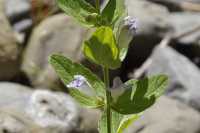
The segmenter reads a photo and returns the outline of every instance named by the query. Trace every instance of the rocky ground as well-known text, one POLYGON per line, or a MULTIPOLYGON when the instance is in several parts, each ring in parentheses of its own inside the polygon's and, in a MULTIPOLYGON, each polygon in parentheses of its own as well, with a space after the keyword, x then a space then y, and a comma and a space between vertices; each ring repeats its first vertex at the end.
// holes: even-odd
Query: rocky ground
MULTIPOLYGON (((54 0, 0 0, 0 82, 0 133, 97 133, 97 121, 101 115, 99 110, 84 109, 75 103, 71 97, 65 92, 67 91, 51 67, 48 63, 48 56, 53 53, 57 52, 62 53, 73 60, 82 63, 101 76, 99 67, 89 63, 83 56, 81 52, 81 46, 83 39, 89 35, 90 31, 81 27, 72 19, 61 12, 57 7, 54 0)), ((161 97, 155 105, 144 113, 140 119, 124 132, 129 133, 200 133, 200 84, 200 0, 127 0, 128 11, 130 16, 138 18, 139 22, 139 29, 132 42, 127 56, 120 69, 110 72, 112 78, 119 75, 123 81, 133 78, 140 78, 147 75, 151 75, 159 73, 166 73, 170 78, 170 82, 165 96, 161 97)))

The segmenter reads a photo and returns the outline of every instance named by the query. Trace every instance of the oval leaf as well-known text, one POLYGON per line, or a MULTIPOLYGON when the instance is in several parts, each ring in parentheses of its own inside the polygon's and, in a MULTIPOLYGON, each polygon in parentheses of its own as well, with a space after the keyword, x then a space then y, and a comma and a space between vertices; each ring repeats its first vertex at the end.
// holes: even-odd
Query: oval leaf
POLYGON ((88 19, 91 15, 92 17, 95 12, 97 15, 97 10, 90 4, 84 0, 57 0, 58 4, 58 5, 64 12, 70 16, 74 17, 77 21, 85 25, 89 26, 93 26, 95 21, 90 21, 92 20, 88 19))
POLYGON ((87 58, 97 64, 111 69, 115 69, 119 67, 121 63, 119 59, 119 53, 118 48, 116 44, 115 38, 114 36, 111 28, 102 26, 103 27, 101 27, 97 29, 89 40, 85 41, 84 46, 84 53, 87 58))
POLYGON ((109 23, 113 25, 114 25, 117 20, 118 22, 118 19, 126 14, 126 11, 125 0, 109 0, 109 1, 104 9, 103 8, 102 15, 103 19, 104 19, 109 23))
POLYGON ((64 83, 66 85, 70 83, 74 79, 74 75, 81 75, 85 77, 91 86, 91 87, 96 94, 97 97, 104 97, 105 95, 105 86, 103 82, 95 75, 88 69, 83 66, 80 64, 72 62, 71 60, 61 55, 52 55, 49 60, 50 64, 53 66, 57 73, 64 83))
POLYGON ((112 22, 112 18, 113 19, 116 7, 116 0, 109 0, 109 1, 106 6, 103 10, 102 13, 102 17, 108 21, 106 22, 112 22))
POLYGON ((146 78, 142 80, 136 81, 138 80, 131 80, 125 83, 126 86, 130 88, 126 90, 121 96, 120 95, 116 102, 113 103, 113 109, 122 114, 134 114, 142 112, 146 109, 153 105, 158 97, 160 97, 163 93, 165 89, 168 82, 168 77, 164 75, 157 75, 159 76, 154 76, 150 78, 146 78))

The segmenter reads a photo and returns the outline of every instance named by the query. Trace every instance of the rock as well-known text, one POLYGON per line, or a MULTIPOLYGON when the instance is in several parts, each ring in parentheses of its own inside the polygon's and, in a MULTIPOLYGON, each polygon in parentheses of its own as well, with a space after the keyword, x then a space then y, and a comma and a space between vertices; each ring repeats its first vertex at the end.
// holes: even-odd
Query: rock
MULTIPOLYGON (((174 13, 170 14, 168 21, 172 26, 173 27, 175 36, 186 35, 184 36, 178 39, 178 40, 180 43, 187 44, 199 44, 200 47, 200 17, 200 13, 182 12, 180 13, 174 13), (184 34, 187 33, 191 33, 187 35, 184 34)), ((200 53, 200 49, 199 47, 199 51, 200 53)))
POLYGON ((28 87, 23 86, 18 84, 6 82, 1 82, 0 85, 0 106, 1 108, 11 106, 15 107, 13 108, 20 107, 17 109, 25 108, 27 101, 31 95, 32 93, 31 89, 28 87))
POLYGON ((158 36, 163 34, 164 33, 169 30, 170 26, 167 21, 169 14, 168 9, 163 6, 146 1, 136 0, 128 0, 126 3, 128 10, 128 15, 134 17, 138 19, 139 23, 139 27, 137 31, 137 35, 142 35, 140 34, 146 35, 146 34, 150 35, 153 34, 154 36, 158 36), (149 15, 150 14, 152 15, 149 15))
POLYGON ((23 33, 24 32, 28 32, 29 28, 33 25, 33 23, 31 19, 23 19, 22 21, 14 23, 13 25, 13 29, 18 32, 23 33))
POLYGON ((44 19, 53 14, 59 12, 59 9, 55 0, 41 0, 43 1, 39 0, 28 0, 31 1, 32 9, 31 15, 34 22, 34 24, 36 24, 40 23, 40 21, 44 20, 44 19))
POLYGON ((173 100, 164 96, 159 99, 155 105, 146 111, 144 112, 143 116, 130 127, 127 129, 125 133, 198 133, 200 130, 200 126, 199 128, 200 122, 200 114, 196 111, 181 103, 175 100, 173 100))
POLYGON ((83 35, 86 33, 84 29, 73 21, 69 17, 64 14, 60 14, 52 16, 44 21, 34 29, 33 34, 32 34, 24 54, 22 69, 27 74, 31 81, 34 86, 41 86, 46 88, 57 89, 60 83, 54 71, 48 62, 48 57, 53 53, 61 53, 75 61, 80 61, 84 58, 83 57, 81 53, 81 44, 83 39, 83 35))
POLYGON ((75 103, 71 97, 63 93, 52 92, 45 90, 38 90, 34 91, 27 87, 20 85, 12 83, 2 82, 0 85, 0 95, 1 99, 0 108, 0 122, 5 123, 0 126, 0 131, 6 128, 6 130, 11 131, 15 130, 21 133, 31 133, 33 129, 36 132, 49 133, 70 133, 79 126, 79 107, 75 103), (17 123, 14 122, 17 121, 17 123))
POLYGON ((199 82, 200 84, 200 70, 188 59, 171 48, 169 47, 157 47, 154 51, 151 58, 152 58, 152 62, 150 66, 147 71, 148 75, 159 74, 161 73, 166 74, 169 76, 169 80, 170 80, 166 94, 170 96, 188 104, 199 110, 200 110, 200 94, 196 92, 200 89, 199 82))
POLYGON ((43 133, 38 131, 39 127, 34 124, 27 115, 25 115, 23 110, 27 105, 27 101, 30 97, 31 95, 31 91, 29 87, 26 87, 18 84, 6 82, 1 82, 0 85, 0 132, 3 133, 14 133, 12 132, 19 133, 34 133, 34 131, 37 131, 39 133, 43 133))
MULTIPOLYGON (((6 15, 8 18, 14 30, 18 33, 23 34, 21 35, 25 36, 25 33, 28 33, 30 30, 33 24, 33 22, 31 18, 31 5, 30 0, 5 0, 5 11, 6 15)), ((23 44, 25 40, 25 38, 24 37, 22 42, 23 44)))
POLYGON ((176 50, 180 52, 186 56, 193 61, 196 65, 200 67, 200 17, 200 13, 188 12, 178 12, 176 13, 171 13, 168 20, 169 22, 172 26, 174 30, 174 34, 173 32, 175 38, 173 40, 173 47, 177 49, 176 50))
POLYGON ((200 47, 198 45, 192 44, 185 44, 175 41, 173 42, 172 42, 171 46, 177 50, 178 52, 182 54, 188 58, 196 65, 200 68, 200 47))
POLYGON ((199 8, 200 1, 198 0, 148 0, 152 2, 153 2, 166 6, 169 10, 174 12, 175 11, 200 11, 199 8))
POLYGON ((28 103, 28 107, 26 109, 27 114, 39 125, 44 128, 49 129, 49 132, 58 133, 67 133, 72 131, 72 129, 76 128, 78 121, 78 110, 76 105, 73 101, 72 98, 62 93, 59 93, 55 94, 52 92, 41 90, 36 90, 31 96, 31 97, 28 103))
POLYGON ((80 112, 80 124, 81 122, 79 129, 80 132, 89 133, 98 133, 98 121, 100 120, 101 116, 101 111, 96 109, 92 109, 82 108, 80 112))
POLYGON ((31 5, 29 0, 5 0, 5 11, 7 16, 11 21, 12 22, 18 21, 18 20, 23 18, 29 16, 31 9, 31 5))
POLYGON ((35 125, 31 123, 28 122, 30 121, 23 119, 26 117, 21 114, 20 114, 13 111, 2 111, 2 110, 1 108, 0 115, 0 133, 33 133, 37 132, 38 133, 45 133, 41 131, 43 130, 41 129, 40 129, 35 125), (20 117, 19 117, 20 115, 22 116, 20 117))
POLYGON ((0 74, 0 80, 6 80, 10 79, 16 75, 18 73, 19 69, 19 55, 20 49, 19 51, 19 46, 16 39, 9 23, 4 13, 4 7, 3 9, 4 1, 2 0, 0 0, 0 28, 1 26, 0 35, 0 74))
POLYGON ((127 2, 128 12, 129 16, 131 16, 138 19, 138 30, 131 43, 127 57, 122 66, 121 75, 122 78, 125 82, 127 79, 127 73, 128 73, 134 69, 137 68, 148 58, 152 51, 155 45, 157 45, 160 41, 163 35, 164 35, 169 31, 171 30, 171 27, 168 22, 169 13, 166 7, 156 4, 143 0, 128 0, 127 2))

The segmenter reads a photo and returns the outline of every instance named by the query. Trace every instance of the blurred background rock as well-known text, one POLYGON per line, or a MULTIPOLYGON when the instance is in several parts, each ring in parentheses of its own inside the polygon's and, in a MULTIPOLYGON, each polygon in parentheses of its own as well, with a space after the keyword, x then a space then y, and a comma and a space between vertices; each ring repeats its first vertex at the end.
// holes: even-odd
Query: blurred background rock
MULTIPOLYGON (((84 109, 78 105, 73 100, 67 93, 66 89, 48 63, 48 56, 53 53, 61 53, 75 61, 82 63, 98 75, 101 76, 101 71, 98 66, 93 65, 86 60, 82 54, 81 49, 81 45, 84 38, 89 36, 90 31, 80 26, 71 18, 62 13, 56 5, 56 0, 0 0, 0 81, 0 133, 97 133, 97 122, 100 116, 100 110, 84 109)), ((145 76, 161 73, 167 74, 170 78, 170 82, 165 96, 161 97, 158 102, 151 108, 147 110, 139 120, 126 130, 126 133, 200 133, 200 84, 200 0, 127 0, 128 11, 130 16, 138 18, 139 22, 139 27, 138 31, 130 45, 128 54, 120 69, 110 72, 112 78, 119 75, 123 81, 133 78, 141 78, 145 76)))

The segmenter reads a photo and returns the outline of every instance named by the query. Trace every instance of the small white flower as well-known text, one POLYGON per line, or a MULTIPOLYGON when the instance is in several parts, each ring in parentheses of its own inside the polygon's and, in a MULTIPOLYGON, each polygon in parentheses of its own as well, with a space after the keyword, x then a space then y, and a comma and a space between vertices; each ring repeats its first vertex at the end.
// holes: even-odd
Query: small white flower
POLYGON ((74 80, 67 85, 68 88, 79 88, 80 87, 87 82, 87 81, 84 76, 80 75, 74 75, 74 80))
POLYGON ((134 34, 137 30, 138 28, 138 20, 135 18, 133 18, 129 16, 128 16, 124 18, 124 25, 128 27, 129 31, 134 34))
POLYGON ((77 89, 86 94, 90 96, 94 96, 94 93, 91 86, 85 77, 81 75, 74 75, 74 78, 69 84, 65 85, 69 88, 73 88, 77 89))

